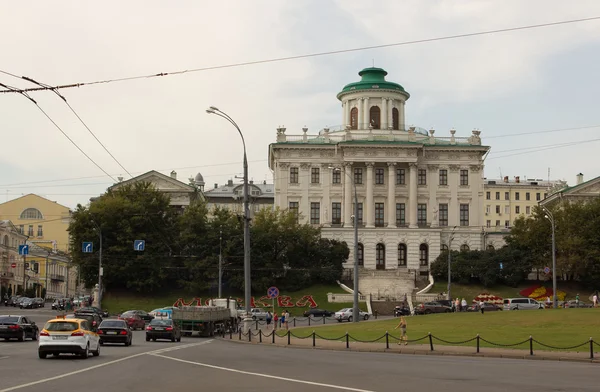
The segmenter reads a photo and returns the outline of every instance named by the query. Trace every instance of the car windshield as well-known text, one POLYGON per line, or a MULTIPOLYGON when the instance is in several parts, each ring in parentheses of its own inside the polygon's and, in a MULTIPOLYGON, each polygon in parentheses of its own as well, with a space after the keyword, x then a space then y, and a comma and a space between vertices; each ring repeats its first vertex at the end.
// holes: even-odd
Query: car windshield
POLYGON ((172 325, 172 320, 165 320, 155 319, 150 322, 150 325, 163 326, 168 326, 172 325))
POLYGON ((44 329, 48 330, 49 331, 65 331, 63 332, 74 331, 80 328, 77 322, 61 321, 56 321, 54 322, 49 322, 45 325, 44 329))
POLYGON ((18 317, 6 316, 8 317, 0 317, 0 324, 7 323, 17 323, 18 321, 18 317))
POLYGON ((345 308, 343 309, 342 309, 338 312, 346 312, 350 310, 349 308, 345 308))
POLYGON ((100 325, 100 328, 126 328, 126 324, 124 321, 116 320, 111 320, 107 321, 103 321, 100 325))
POLYGON ((135 317, 135 313, 133 312, 126 312, 121 315, 122 318, 133 318, 135 317))

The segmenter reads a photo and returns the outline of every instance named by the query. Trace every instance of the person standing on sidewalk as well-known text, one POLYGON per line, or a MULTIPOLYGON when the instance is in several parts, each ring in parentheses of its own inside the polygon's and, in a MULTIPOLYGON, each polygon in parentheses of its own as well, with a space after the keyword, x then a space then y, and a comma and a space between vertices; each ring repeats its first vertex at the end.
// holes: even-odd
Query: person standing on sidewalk
POLYGON ((593 302, 593 307, 596 308, 598 303, 598 296, 596 292, 593 296, 592 300, 593 302))
POLYGON ((403 341, 405 346, 406 345, 408 344, 407 331, 406 333, 407 325, 407 324, 404 316, 400 316, 400 320, 399 324, 393 329, 397 329, 400 328, 401 334, 400 340, 397 345, 401 345, 403 341))
POLYGON ((268 311, 266 317, 267 330, 271 329, 270 328, 270 326, 272 319, 272 315, 270 311, 268 311))
POLYGON ((481 314, 484 314, 484 310, 485 304, 482 300, 479 304, 481 314))
MULTIPOLYGON (((286 309, 285 314, 285 324, 286 330, 289 330, 289 321, 290 315, 288 311, 286 309)), ((283 320, 282 321, 283 323, 283 320)))
POLYGON ((467 310, 468 306, 467 302, 465 298, 462 298, 461 305, 461 311, 466 312, 467 310))
POLYGON ((277 312, 274 312, 273 315, 273 321, 274 323, 273 326, 275 332, 277 330, 278 322, 278 316, 277 312))

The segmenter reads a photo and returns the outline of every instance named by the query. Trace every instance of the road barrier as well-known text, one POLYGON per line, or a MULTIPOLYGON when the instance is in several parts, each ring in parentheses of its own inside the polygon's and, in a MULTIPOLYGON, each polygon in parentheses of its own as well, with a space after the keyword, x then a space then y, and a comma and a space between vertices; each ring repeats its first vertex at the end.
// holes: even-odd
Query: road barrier
MULTIPOLYGON (((434 351, 434 341, 444 343, 447 345, 460 346, 476 341, 476 353, 481 353, 481 347, 480 342, 484 342, 492 346, 503 348, 512 348, 524 345, 528 343, 529 349, 529 355, 534 356, 534 344, 554 350, 571 350, 587 346, 589 346, 589 358, 594 360, 594 346, 600 347, 600 343, 596 342, 591 336, 588 341, 576 345, 565 347, 553 346, 539 341, 530 336, 526 339, 522 341, 510 344, 496 343, 481 337, 478 333, 475 337, 461 341, 449 341, 436 336, 429 333, 421 338, 405 340, 395 336, 386 331, 381 337, 369 340, 361 340, 353 337, 347 332, 342 336, 333 338, 329 338, 319 335, 314 330, 311 334, 304 336, 295 335, 291 330, 283 331, 272 331, 266 333, 259 329, 255 333, 251 330, 245 333, 240 329, 238 332, 238 339, 242 340, 243 337, 247 337, 248 341, 252 342, 253 337, 258 337, 258 342, 263 344, 263 337, 267 338, 271 337, 271 343, 275 345, 276 337, 283 338, 287 338, 287 345, 291 345, 291 337, 302 340, 307 339, 312 339, 312 347, 317 347, 317 338, 326 341, 334 341, 345 342, 346 349, 350 349, 350 341, 362 343, 375 343, 380 342, 385 343, 385 349, 390 349, 390 341, 395 342, 417 343, 427 340, 429 344, 430 351, 434 351)), ((233 340, 233 332, 229 331, 229 339, 233 340)), ((222 337, 226 338, 226 333, 223 331, 222 337)))
MULTIPOLYGON (((299 324, 302 325, 306 324, 308 326, 315 324, 326 324, 326 320, 335 321, 339 320, 335 317, 331 316, 329 317, 325 316, 321 317, 294 317, 289 321, 287 325, 295 327, 299 324)), ((254 328, 257 332, 260 328, 260 326, 267 325, 267 322, 264 320, 253 320, 254 328)), ((374 312, 374 314, 368 316, 378 320, 378 312, 374 312)), ((281 323, 281 319, 278 319, 278 327, 282 327, 281 323)))

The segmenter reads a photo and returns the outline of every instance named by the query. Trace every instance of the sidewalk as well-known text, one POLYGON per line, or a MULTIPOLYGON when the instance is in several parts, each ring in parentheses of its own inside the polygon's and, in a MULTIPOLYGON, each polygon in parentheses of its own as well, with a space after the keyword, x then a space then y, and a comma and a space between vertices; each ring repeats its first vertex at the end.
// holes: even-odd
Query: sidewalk
POLYGON ((363 343, 350 340, 348 349, 345 341, 335 341, 316 339, 314 348, 312 337, 302 339, 291 337, 289 346, 287 336, 282 337, 276 336, 274 345, 271 337, 262 336, 262 343, 259 343, 259 336, 253 336, 250 343, 247 336, 242 336, 242 340, 239 340, 239 335, 234 334, 231 340, 228 334, 220 340, 242 344, 258 344, 289 348, 366 352, 382 352, 399 354, 465 356, 478 357, 561 361, 600 363, 600 353, 594 352, 594 360, 590 359, 590 349, 576 352, 570 351, 558 351, 534 350, 534 356, 529 355, 529 349, 512 349, 480 347, 480 353, 476 353, 476 347, 464 346, 451 346, 435 344, 432 352, 428 344, 410 344, 406 346, 399 346, 395 340, 390 339, 388 350, 385 341, 373 343, 363 343))

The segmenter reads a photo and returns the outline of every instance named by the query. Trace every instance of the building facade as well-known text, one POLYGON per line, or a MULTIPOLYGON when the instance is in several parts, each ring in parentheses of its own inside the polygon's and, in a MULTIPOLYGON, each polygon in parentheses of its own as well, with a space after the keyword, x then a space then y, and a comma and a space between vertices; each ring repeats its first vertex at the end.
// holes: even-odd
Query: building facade
POLYGON ((13 200, 0 204, 0 219, 5 220, 10 220, 19 231, 28 237, 28 241, 41 242, 50 244, 54 250, 69 253, 69 234, 68 229, 71 218, 71 210, 67 207, 34 194, 29 194, 13 200))
MULTIPOLYGON (((430 264, 445 249, 482 249, 484 240, 483 197, 483 156, 490 148, 481 144, 480 131, 474 130, 470 137, 458 137, 452 129, 447 137, 435 137, 435 131, 405 126, 405 105, 410 96, 401 85, 385 80, 387 72, 379 68, 368 68, 360 71, 361 81, 346 85, 337 96, 342 105, 342 127, 338 129, 324 129, 316 135, 309 135, 305 127, 300 135, 288 135, 283 127, 277 129, 277 141, 269 147, 269 165, 274 174, 275 192, 275 206, 296 211, 302 222, 323 226, 323 236, 346 241, 351 249, 349 260, 353 259, 353 241, 354 198, 358 198, 356 219, 359 227, 358 259, 362 273, 375 277, 374 270, 383 270, 390 279, 404 283, 400 286, 384 288, 389 294, 397 296, 399 290, 410 291, 415 277, 428 274, 430 264)), ((374 287, 365 287, 361 281, 361 292, 373 292, 374 287)), ((353 263, 349 261, 347 267, 352 269, 353 263)))
MULTIPOLYGON (((213 188, 204 192, 204 196, 206 201, 209 214, 216 208, 228 209, 236 214, 243 214, 243 184, 234 184, 232 180, 228 180, 227 184, 220 186, 215 183, 213 188)), ((255 183, 249 180, 249 207, 251 216, 264 208, 273 208, 274 202, 274 184, 267 184, 265 180, 261 183, 255 183)))
POLYGON ((565 186, 555 190, 551 195, 539 202, 540 207, 548 207, 561 202, 583 202, 600 197, 600 176, 584 182, 584 175, 580 172, 576 177, 576 185, 571 187, 565 186))
POLYGON ((0 223, 0 285, 3 293, 9 293, 13 295, 22 291, 24 279, 24 275, 28 275, 26 281, 35 277, 35 274, 30 272, 25 269, 23 256, 19 255, 19 246, 25 244, 27 239, 26 235, 22 234, 14 224, 8 220, 2 220, 0 223))

